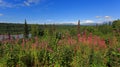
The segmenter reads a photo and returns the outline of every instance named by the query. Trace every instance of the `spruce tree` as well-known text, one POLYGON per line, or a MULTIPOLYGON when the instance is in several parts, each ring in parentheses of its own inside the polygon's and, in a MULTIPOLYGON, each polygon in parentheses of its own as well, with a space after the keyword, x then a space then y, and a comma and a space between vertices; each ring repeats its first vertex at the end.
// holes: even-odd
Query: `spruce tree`
POLYGON ((24 30, 24 38, 28 38, 29 32, 27 22, 25 18, 24 30))
POLYGON ((80 20, 78 20, 77 31, 79 35, 80 32, 80 20))

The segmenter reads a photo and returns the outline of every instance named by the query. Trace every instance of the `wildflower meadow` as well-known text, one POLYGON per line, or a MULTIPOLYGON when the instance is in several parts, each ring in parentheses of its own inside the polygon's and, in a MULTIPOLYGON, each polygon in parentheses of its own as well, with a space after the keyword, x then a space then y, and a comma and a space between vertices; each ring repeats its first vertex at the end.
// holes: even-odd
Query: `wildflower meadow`
MULTIPOLYGON (((24 38, 20 38, 19 35, 14 32, 8 35, 7 33, 6 36, 2 36, 2 31, 0 37, 3 37, 1 41, 0 42, 0 67, 120 67, 120 28, 116 27, 115 23, 114 21, 112 25, 107 24, 91 26, 84 26, 80 25, 80 21, 78 21, 78 25, 53 25, 32 25, 26 24, 23 30, 25 31, 23 32, 19 32, 25 34, 24 38), (30 34, 32 34, 31 37, 27 37, 29 31, 30 34), (13 38, 12 35, 12 34, 16 34, 17 36, 13 38)), ((120 21, 118 20, 117 20, 118 22, 120 21)))

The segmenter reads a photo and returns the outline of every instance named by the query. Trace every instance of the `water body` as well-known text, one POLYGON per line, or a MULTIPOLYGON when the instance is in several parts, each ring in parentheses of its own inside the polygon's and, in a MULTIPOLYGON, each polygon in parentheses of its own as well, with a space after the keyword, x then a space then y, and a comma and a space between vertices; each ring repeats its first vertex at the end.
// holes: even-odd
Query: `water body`
MULTIPOLYGON (((19 34, 15 35, 11 35, 9 36, 13 39, 15 39, 20 38, 18 39, 24 38, 24 35, 22 34, 19 34)), ((7 35, 0 35, 0 41, 8 39, 10 37, 7 35)), ((31 38, 31 36, 33 35, 29 34, 29 38, 31 38)))

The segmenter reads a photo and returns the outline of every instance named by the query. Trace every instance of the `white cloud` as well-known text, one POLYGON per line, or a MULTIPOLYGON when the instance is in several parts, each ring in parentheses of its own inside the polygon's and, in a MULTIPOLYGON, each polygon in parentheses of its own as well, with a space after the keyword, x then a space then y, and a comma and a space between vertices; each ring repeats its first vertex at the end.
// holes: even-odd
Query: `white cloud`
POLYGON ((11 7, 13 6, 9 3, 2 0, 0 0, 0 7, 11 7))
POLYGON ((61 24, 77 24, 77 21, 61 21, 63 22, 58 22, 61 24))
POLYGON ((0 16, 2 16, 4 15, 0 13, 0 16))
POLYGON ((92 20, 84 20, 80 23, 94 23, 94 21, 92 20))
POLYGON ((40 0, 26 0, 30 3, 39 3, 40 0))
POLYGON ((39 0, 26 0, 25 2, 24 0, 24 4, 27 6, 30 6, 32 4, 37 4, 41 1, 39 0))
MULTIPOLYGON (((61 22, 59 22, 59 24, 75 24, 76 25, 78 24, 78 20, 77 21, 61 21, 61 22)), ((90 23, 95 23, 95 21, 92 20, 83 20, 82 21, 80 20, 80 24, 90 24, 90 23)), ((58 22, 57 23, 58 23, 58 22)))
POLYGON ((96 21, 97 24, 101 24, 105 21, 96 21))
POLYGON ((109 22, 107 21, 112 21, 112 17, 108 15, 104 16, 96 16, 97 20, 96 22, 98 23, 109 22))
POLYGON ((110 19, 112 17, 108 16, 105 16, 105 19, 110 19))
POLYGON ((30 6, 30 3, 25 1, 24 0, 24 5, 29 6, 30 6))
POLYGON ((96 18, 100 19, 99 18, 105 19, 103 18, 107 19, 110 19, 112 17, 110 16, 102 16, 104 17, 100 16, 96 16, 96 18))
POLYGON ((101 18, 101 16, 96 16, 96 18, 101 18))
POLYGON ((0 7, 7 7, 11 8, 12 7, 16 7, 29 6, 37 4, 41 1, 39 0, 14 0, 10 2, 4 0, 0 0, 0 7))

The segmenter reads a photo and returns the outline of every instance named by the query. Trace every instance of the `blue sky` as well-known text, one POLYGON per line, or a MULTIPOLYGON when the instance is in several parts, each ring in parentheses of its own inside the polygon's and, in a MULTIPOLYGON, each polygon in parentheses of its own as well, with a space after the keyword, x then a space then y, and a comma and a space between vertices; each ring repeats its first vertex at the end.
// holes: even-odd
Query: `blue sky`
POLYGON ((27 19, 27 22, 30 23, 40 24, 49 23, 56 23, 54 24, 61 23, 74 23, 76 24, 78 20, 81 20, 81 23, 100 23, 104 21, 111 21, 120 18, 120 0, 0 0, 0 22, 4 22, 19 23, 24 23, 24 20, 27 19))

